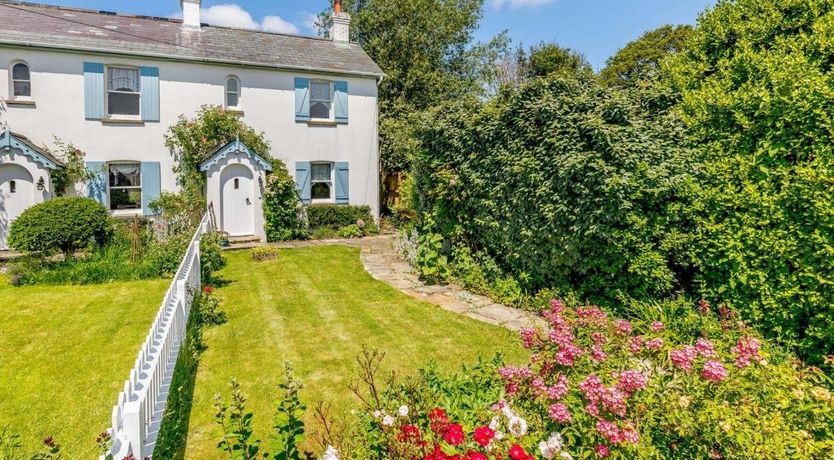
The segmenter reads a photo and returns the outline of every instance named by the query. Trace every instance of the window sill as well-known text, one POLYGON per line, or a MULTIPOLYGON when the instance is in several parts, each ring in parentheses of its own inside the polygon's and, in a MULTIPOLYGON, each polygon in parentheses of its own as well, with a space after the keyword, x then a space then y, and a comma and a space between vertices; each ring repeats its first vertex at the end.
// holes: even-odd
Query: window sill
POLYGON ((330 126, 334 127, 338 125, 337 124, 336 122, 332 120, 316 120, 312 119, 314 120, 310 120, 306 123, 310 126, 330 126))
POLYGON ((34 100, 26 99, 7 99, 4 101, 6 105, 11 106, 32 107, 36 107, 36 104, 34 100))
POLYGON ((110 214, 114 217, 118 218, 121 217, 127 217, 142 216, 143 212, 140 208, 135 210, 110 210, 110 214))
POLYGON ((139 119, 127 118, 104 118, 100 120, 104 124, 129 125, 140 125, 140 126, 145 124, 144 120, 139 119))

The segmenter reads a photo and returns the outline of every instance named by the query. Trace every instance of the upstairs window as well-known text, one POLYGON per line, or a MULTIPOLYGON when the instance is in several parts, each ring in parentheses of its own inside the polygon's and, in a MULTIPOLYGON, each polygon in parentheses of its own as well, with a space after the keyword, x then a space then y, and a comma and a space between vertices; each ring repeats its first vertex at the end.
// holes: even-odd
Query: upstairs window
POLYGON ((326 201, 332 201, 333 197, 332 193, 333 189, 332 170, 332 163, 311 163, 311 197, 313 201, 323 202, 326 201))
POLYGON ((226 97, 225 101, 227 109, 234 110, 240 109, 241 95, 241 89, 240 80, 236 77, 232 76, 227 78, 226 83, 226 97))
POLYGON ((16 98, 26 98, 31 97, 31 81, 30 70, 27 64, 23 63, 15 63, 12 68, 12 75, 13 97, 16 98))
POLYGON ((107 67, 107 114, 113 116, 140 116, 140 84, 139 69, 135 68, 117 67, 107 67))
POLYGON ((331 112, 332 107, 331 88, 330 82, 314 81, 310 81, 310 119, 321 119, 328 120, 332 119, 331 112))
POLYGON ((109 166, 109 197, 110 209, 114 211, 142 210, 141 163, 111 163, 109 166))

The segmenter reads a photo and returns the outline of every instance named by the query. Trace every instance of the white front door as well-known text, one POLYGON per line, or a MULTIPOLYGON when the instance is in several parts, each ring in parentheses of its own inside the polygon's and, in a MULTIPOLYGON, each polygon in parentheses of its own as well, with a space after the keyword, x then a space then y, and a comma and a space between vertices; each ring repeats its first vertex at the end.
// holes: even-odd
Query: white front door
POLYGON ((231 236, 254 235, 255 200, 254 191, 255 193, 253 174, 250 168, 240 164, 233 164, 226 167, 221 174, 222 200, 222 229, 231 236))
POLYGON ((23 211, 34 204, 35 190, 33 179, 30 173, 23 167, 12 164, 0 165, 0 250, 8 249, 7 241, 10 225, 23 211))

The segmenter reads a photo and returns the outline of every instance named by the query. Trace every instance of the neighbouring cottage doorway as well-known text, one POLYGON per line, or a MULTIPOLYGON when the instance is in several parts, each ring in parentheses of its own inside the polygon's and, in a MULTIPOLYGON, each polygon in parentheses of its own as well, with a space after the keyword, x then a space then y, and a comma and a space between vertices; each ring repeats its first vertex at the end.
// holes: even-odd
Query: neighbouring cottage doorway
POLYGON ((222 229, 231 236, 255 235, 255 182, 252 170, 244 164, 231 164, 224 168, 221 174, 221 196, 222 229))
POLYGON ((35 204, 35 185, 31 173, 21 166, 13 164, 0 165, 0 250, 8 249, 7 241, 11 223, 25 210, 35 204))

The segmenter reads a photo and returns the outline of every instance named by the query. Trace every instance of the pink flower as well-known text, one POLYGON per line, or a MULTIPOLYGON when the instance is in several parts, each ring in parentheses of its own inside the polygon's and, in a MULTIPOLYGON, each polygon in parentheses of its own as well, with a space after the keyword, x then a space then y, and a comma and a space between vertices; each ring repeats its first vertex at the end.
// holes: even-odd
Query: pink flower
POLYGON ((595 451, 598 458, 605 458, 609 456, 610 455, 610 451, 608 447, 603 444, 599 444, 595 446, 595 451))
POLYGON ((645 339, 641 336, 633 336, 629 338, 629 351, 632 353, 639 353, 642 349, 645 339))
POLYGON ((598 307, 581 307, 576 309, 576 313, 579 318, 577 321, 578 324, 583 325, 594 326, 600 328, 607 327, 608 323, 607 314, 598 307))
POLYGON ((456 446, 460 444, 465 440, 465 436, 463 432, 461 424, 449 424, 445 429, 443 433, 443 438, 447 443, 451 445, 456 446))
POLYGON ((647 383, 647 379, 645 375, 636 370, 628 370, 621 373, 617 382, 616 387, 622 391, 627 395, 630 396, 637 391, 646 387, 647 383))
POLYGON ((546 388, 545 392, 549 400, 557 400, 562 398, 567 395, 569 391, 567 378, 563 375, 559 375, 556 382, 551 386, 546 388))
POLYGON ((694 361, 697 357, 697 350, 692 346, 687 345, 681 348, 674 349, 669 352, 669 356, 673 364, 673 365, 686 371, 686 372, 690 372, 692 369, 694 361))
POLYGON ((703 338, 699 338, 696 342, 695 347, 698 353, 698 355, 704 358, 716 358, 718 355, 712 342, 708 340, 703 338))
POLYGON ((551 417, 556 421, 560 423, 568 423, 573 419, 566 405, 561 403, 557 403, 549 406, 548 412, 551 417))
POLYGON ((591 348, 591 356, 594 361, 599 362, 604 361, 607 357, 607 355, 600 344, 594 344, 591 348))
POLYGON ((618 444, 623 440, 621 431, 617 425, 613 422, 603 419, 599 419, 596 424, 596 429, 599 434, 609 442, 613 444, 618 444))
POLYGON ((748 366, 752 360, 760 361, 762 359, 760 354, 761 344, 756 338, 750 336, 746 336, 739 340, 739 341, 733 350, 737 355, 735 362, 736 366, 740 368, 744 368, 748 366))
POLYGON ((664 331, 665 327, 663 323, 658 321, 653 321, 655 322, 652 322, 650 328, 651 326, 652 331, 657 332, 664 331))
POLYGON ((711 360, 704 363, 704 368, 702 372, 702 377, 710 381, 717 383, 727 378, 729 372, 724 365, 719 362, 714 360, 711 360))
POLYGON ((485 447, 490 444, 490 443, 495 436, 495 432, 488 426, 484 426, 476 429, 474 433, 473 438, 480 446, 485 447))
POLYGON ((621 430, 621 436, 624 442, 626 442, 637 445, 639 442, 640 437, 639 434, 636 430, 631 422, 627 422, 626 427, 621 430))
POLYGON ((524 348, 529 349, 533 347, 533 345, 538 338, 538 331, 534 328, 526 328, 522 329, 520 333, 522 338, 524 348))
POLYGON ((568 343, 560 347, 560 348, 556 353, 554 359, 557 364, 564 366, 573 366, 576 358, 580 357, 583 353, 583 349, 577 346, 572 343, 568 343))
POLYGON ((615 332, 620 335, 625 336, 630 335, 633 329, 632 325, 628 321, 621 319, 617 319, 615 322, 615 332))
POLYGON ((662 338, 655 338, 650 340, 645 344, 647 349, 653 351, 659 350, 660 349, 664 346, 664 342, 662 338))
POLYGON ((699 313, 703 316, 707 316, 708 315, 710 311, 710 307, 709 303, 705 300, 704 301, 703 299, 699 301, 698 306, 699 313))

